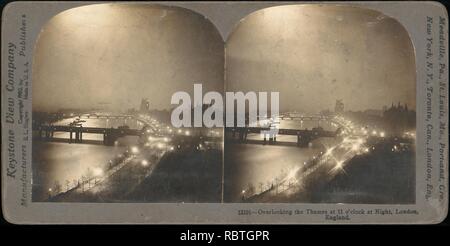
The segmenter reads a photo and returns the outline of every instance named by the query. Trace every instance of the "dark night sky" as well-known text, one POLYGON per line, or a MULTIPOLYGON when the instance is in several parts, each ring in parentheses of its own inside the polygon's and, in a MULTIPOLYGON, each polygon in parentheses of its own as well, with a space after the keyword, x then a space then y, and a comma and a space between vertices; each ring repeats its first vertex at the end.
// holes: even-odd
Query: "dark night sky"
POLYGON ((203 83, 204 90, 223 91, 223 39, 212 24, 203 16, 184 9, 154 6, 101 4, 71 9, 56 16, 44 27, 36 46, 33 71, 33 110, 55 110, 59 108, 88 108, 105 106, 110 110, 122 110, 139 107, 141 98, 149 98, 151 108, 171 108, 170 101, 172 94, 177 91, 193 91, 193 83, 203 83))
POLYGON ((335 99, 342 99, 348 110, 381 109, 383 105, 400 102, 409 104, 410 108, 415 107, 415 64, 413 47, 406 31, 398 22, 375 11, 351 7, 315 6, 284 6, 270 8, 255 12, 244 19, 230 36, 227 43, 227 91, 239 90, 280 91, 280 109, 316 112, 325 109, 334 109, 335 99))
MULTIPOLYGON (((152 108, 171 108, 170 97, 176 91, 192 92, 194 83, 203 83, 204 92, 208 90, 223 91, 224 49, 222 38, 210 21, 198 14, 180 8, 102 4, 68 10, 51 19, 41 33, 36 46, 33 67, 33 110, 56 110, 60 108, 88 108, 105 106, 109 110, 122 110, 139 107, 141 98, 149 98, 152 108)), ((407 103, 411 108, 415 107, 415 72, 414 51, 407 33, 397 21, 374 11, 350 7, 310 6, 283 6, 270 8, 253 13, 241 21, 228 39, 226 50, 227 80, 225 84, 227 91, 280 91, 280 110, 294 110, 313 112, 333 108, 336 99, 342 99, 349 110, 379 109, 384 105, 400 102, 407 103)))

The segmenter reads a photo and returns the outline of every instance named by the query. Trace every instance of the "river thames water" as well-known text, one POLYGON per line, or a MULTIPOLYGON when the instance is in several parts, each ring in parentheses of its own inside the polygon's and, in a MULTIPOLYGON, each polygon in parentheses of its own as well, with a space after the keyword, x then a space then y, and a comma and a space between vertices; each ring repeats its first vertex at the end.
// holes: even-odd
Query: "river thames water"
MULTIPOLYGON (((67 184, 71 185, 81 178, 88 170, 103 169, 112 158, 123 153, 127 146, 137 144, 137 137, 127 137, 119 139, 118 144, 114 146, 105 146, 100 143, 104 137, 99 134, 83 134, 83 140, 98 140, 100 144, 70 144, 66 142, 53 142, 33 141, 33 201, 44 201, 48 198, 49 192, 58 182, 64 191, 67 184)), ((289 146, 276 146, 253 144, 238 144, 226 145, 225 150, 224 178, 225 186, 224 197, 226 201, 239 201, 240 191, 251 184, 257 187, 262 184, 268 185, 278 177, 302 164, 322 150, 324 145, 332 144, 333 140, 323 138, 314 141, 312 146, 305 148, 300 148, 289 146)), ((82 118, 84 127, 117 127, 126 125, 133 129, 142 129, 142 123, 134 119, 91 119, 82 118)), ((304 121, 282 120, 279 128, 310 129, 320 126, 325 130, 336 130, 330 122, 322 121, 304 121)), ((296 136, 279 136, 276 140, 295 143, 296 136)), ((53 138, 69 139, 69 133, 55 133, 53 138)), ((76 119, 70 118, 59 121, 55 125, 67 125, 76 119)), ((248 139, 257 139, 262 136, 256 134, 248 136, 248 139)))
MULTIPOLYGON (((326 146, 331 146, 336 143, 334 139, 326 138, 314 140, 309 148, 300 148, 293 146, 284 146, 253 144, 237 144, 233 143, 225 145, 225 153, 224 158, 225 162, 224 169, 224 202, 240 202, 243 190, 248 189, 250 185, 255 187, 256 191, 260 191, 261 188, 265 189, 273 183, 275 183, 277 178, 282 178, 290 171, 302 166, 305 161, 307 161, 325 149, 326 146)), ((326 130, 333 131, 337 128, 329 122, 325 121, 304 121, 280 120, 279 129, 311 129, 319 126, 326 130)), ((287 142, 296 143, 297 139, 296 136, 277 136, 277 142, 287 142)), ((263 139, 259 134, 253 134, 248 136, 249 140, 263 139)))
MULTIPOLYGON (((49 194, 49 189, 53 189, 56 183, 60 184, 64 191, 68 182, 72 185, 84 175, 86 174, 87 170, 103 169, 108 164, 111 159, 125 151, 126 146, 137 143, 137 137, 128 137, 120 138, 117 145, 113 146, 105 146, 101 144, 103 137, 101 134, 91 134, 83 133, 83 140, 97 140, 100 144, 84 144, 76 143, 70 144, 66 142, 53 142, 33 141, 33 185, 32 195, 33 201, 42 201, 47 199, 49 194)), ((138 129, 142 128, 142 123, 134 119, 88 119, 82 118, 83 122, 83 127, 103 127, 107 128, 112 127, 116 128, 120 126, 127 125, 133 129, 138 129)), ((75 120, 75 118, 68 118, 55 123, 54 125, 67 125, 75 120)), ((55 133, 53 138, 69 139, 69 133, 55 133)))

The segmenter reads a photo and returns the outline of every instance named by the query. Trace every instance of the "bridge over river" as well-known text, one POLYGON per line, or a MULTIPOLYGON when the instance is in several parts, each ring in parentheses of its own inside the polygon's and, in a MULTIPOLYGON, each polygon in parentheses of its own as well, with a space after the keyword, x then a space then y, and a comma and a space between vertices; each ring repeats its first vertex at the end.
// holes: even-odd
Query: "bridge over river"
POLYGON ((336 137, 339 133, 340 129, 333 131, 328 131, 321 128, 313 128, 312 130, 300 129, 281 129, 266 127, 236 127, 232 128, 225 128, 228 137, 227 140, 252 143, 256 141, 248 141, 248 134, 261 134, 263 140, 255 142, 262 142, 262 144, 270 143, 268 144, 281 144, 277 140, 277 136, 282 135, 297 136, 297 146, 302 147, 307 147, 311 141, 318 138, 327 137, 332 138, 336 137))
POLYGON ((36 126, 33 130, 38 132, 38 138, 41 139, 49 140, 53 139, 54 133, 57 132, 68 132, 70 137, 69 138, 69 143, 83 143, 83 133, 98 134, 103 134, 103 141, 104 145, 113 145, 116 140, 120 137, 127 136, 140 136, 143 134, 143 130, 124 128, 113 128, 91 127, 74 126, 52 125, 42 125, 36 126))
MULTIPOLYGON (((99 134, 103 135, 103 144, 105 145, 112 146, 118 138, 126 136, 142 136, 149 133, 148 130, 151 132, 156 133, 155 128, 152 126, 147 125, 140 129, 120 128, 122 127, 116 128, 92 127, 57 125, 41 125, 33 127, 34 131, 38 132, 38 138, 49 141, 53 140, 54 132, 65 132, 69 133, 68 143, 83 143, 83 134, 99 134)), ((220 137, 215 137, 199 135, 194 136, 194 135, 189 136, 183 135, 177 135, 178 138, 187 138, 198 137, 205 141, 217 141, 220 137)), ((168 133, 167 136, 171 136, 168 133)), ((175 133, 171 134, 174 135, 175 133)))

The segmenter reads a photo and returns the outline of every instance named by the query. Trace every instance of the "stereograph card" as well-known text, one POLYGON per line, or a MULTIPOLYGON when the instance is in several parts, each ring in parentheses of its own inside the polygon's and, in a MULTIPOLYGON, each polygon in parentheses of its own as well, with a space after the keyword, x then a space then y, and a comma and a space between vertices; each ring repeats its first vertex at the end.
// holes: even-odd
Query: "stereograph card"
POLYGON ((265 224, 422 224, 440 223, 447 215, 448 201, 448 15, 445 7, 436 2, 401 2, 113 2, 11 2, 2 11, 2 207, 5 218, 15 224, 66 224, 83 223, 128 224, 132 223, 265 224))

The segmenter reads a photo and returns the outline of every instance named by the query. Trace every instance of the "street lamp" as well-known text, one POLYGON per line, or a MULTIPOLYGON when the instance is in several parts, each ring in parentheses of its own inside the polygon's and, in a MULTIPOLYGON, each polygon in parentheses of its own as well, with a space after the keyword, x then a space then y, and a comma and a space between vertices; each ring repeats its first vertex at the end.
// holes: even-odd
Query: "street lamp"
POLYGON ((341 169, 343 166, 344 161, 338 161, 337 160, 336 165, 335 167, 339 169, 341 169))
POLYGON ((134 155, 135 154, 139 153, 139 148, 137 146, 133 146, 131 147, 131 151, 134 155))
POLYGON ((100 168, 96 168, 93 170, 94 176, 99 177, 103 175, 103 170, 100 168))
POLYGON ((356 144, 356 143, 352 145, 352 149, 353 151, 357 151, 359 148, 359 144, 356 144))

